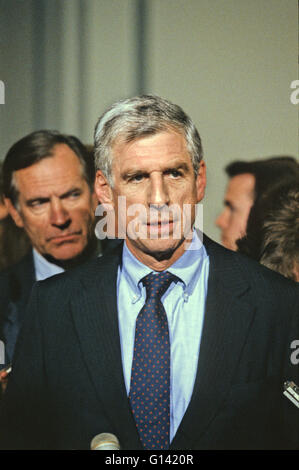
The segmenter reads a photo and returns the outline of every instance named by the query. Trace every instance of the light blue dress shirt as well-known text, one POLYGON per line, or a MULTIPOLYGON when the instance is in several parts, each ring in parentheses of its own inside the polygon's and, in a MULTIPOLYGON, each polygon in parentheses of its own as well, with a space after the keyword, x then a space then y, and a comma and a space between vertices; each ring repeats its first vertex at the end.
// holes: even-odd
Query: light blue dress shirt
POLYGON ((33 250, 33 257, 35 272, 35 276, 37 281, 43 280, 48 278, 54 275, 64 272, 64 269, 52 263, 51 263, 34 249, 33 250))
MULTIPOLYGON (((198 233, 194 231, 190 248, 167 270, 181 279, 179 283, 172 283, 161 299, 167 315, 169 330, 171 350, 171 367, 170 426, 170 440, 171 442, 184 415, 190 401, 193 390, 196 375, 204 316, 208 282, 209 266, 209 258, 198 233)), ((122 264, 119 268, 117 281, 119 326, 122 356, 122 363, 127 394, 129 394, 136 319, 145 302, 146 296, 146 291, 140 280, 152 271, 149 267, 145 266, 135 258, 124 242, 122 264)))

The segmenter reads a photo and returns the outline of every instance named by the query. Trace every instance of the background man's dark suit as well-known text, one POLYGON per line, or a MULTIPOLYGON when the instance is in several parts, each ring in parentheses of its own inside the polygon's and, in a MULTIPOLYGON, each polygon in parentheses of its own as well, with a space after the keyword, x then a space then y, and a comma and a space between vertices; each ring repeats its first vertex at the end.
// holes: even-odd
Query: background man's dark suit
MULTIPOLYGON (((6 352, 6 364, 10 363, 12 358, 15 345, 20 328, 24 318, 27 305, 33 285, 36 280, 32 248, 19 262, 0 272, 0 340, 6 340, 5 350, 6 352)), ((98 252, 102 252, 101 247, 103 244, 103 248, 106 252, 119 244, 119 240, 108 240, 98 246, 98 252)))
POLYGON ((0 273, 0 339, 4 340, 4 322, 5 324, 6 336, 9 340, 6 346, 6 352, 7 356, 6 361, 10 362, 16 339, 25 313, 26 307, 35 279, 33 256, 32 250, 29 251, 19 262, 0 273))
MULTIPOLYGON (((119 249, 71 272, 48 279, 35 287, 16 354, 16 360, 8 387, 0 420, 0 443, 2 448, 51 448, 74 449, 89 448, 90 441, 99 432, 112 432, 118 437, 123 449, 142 449, 129 405, 123 379, 116 304, 116 277, 121 254, 119 249)), ((197 375, 191 402, 171 445, 171 449, 272 448, 294 448, 298 442, 298 409, 283 396, 283 381, 289 379, 296 380, 298 367, 290 363, 290 342, 298 337, 298 286, 236 253, 230 252, 206 238, 205 243, 210 259, 210 273, 204 325, 197 375)))

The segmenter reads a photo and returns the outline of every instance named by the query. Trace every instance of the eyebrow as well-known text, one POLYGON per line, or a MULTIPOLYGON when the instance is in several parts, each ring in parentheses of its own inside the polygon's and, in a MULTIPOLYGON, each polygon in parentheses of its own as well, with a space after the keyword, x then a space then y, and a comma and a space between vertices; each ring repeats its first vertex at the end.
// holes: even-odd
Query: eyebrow
POLYGON ((165 170, 163 172, 171 171, 176 170, 183 170, 187 172, 188 170, 189 172, 189 168, 187 164, 185 163, 180 163, 176 165, 173 165, 169 167, 165 170))
MULTIPOLYGON (((26 205, 28 205, 28 206, 37 201, 43 202, 47 202, 52 198, 48 197, 36 196, 38 197, 31 198, 27 200, 26 201, 26 205)), ((61 199, 67 198, 69 196, 73 193, 78 191, 81 192, 82 192, 82 188, 76 187, 70 189, 58 196, 61 199)))
MULTIPOLYGON (((122 175, 121 176, 125 181, 133 176, 144 175, 148 175, 149 173, 148 171, 140 169, 129 169, 120 174, 122 175)), ((176 170, 176 171, 181 170, 182 170, 188 173, 189 169, 188 165, 184 162, 179 162, 179 163, 171 165, 162 170, 163 173, 165 173, 176 170)), ((159 170, 155 170, 153 171, 157 171, 159 170)))

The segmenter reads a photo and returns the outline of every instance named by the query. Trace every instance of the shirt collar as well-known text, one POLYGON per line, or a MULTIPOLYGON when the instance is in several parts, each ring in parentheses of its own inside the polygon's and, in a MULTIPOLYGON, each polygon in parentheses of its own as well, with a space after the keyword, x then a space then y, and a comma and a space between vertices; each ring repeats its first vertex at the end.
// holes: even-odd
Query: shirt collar
MULTIPOLYGON (((203 235, 195 229, 193 232, 192 241, 181 257, 171 266, 167 270, 181 279, 183 286, 185 302, 187 301, 189 296, 192 294, 201 272, 204 259, 208 256, 201 239, 203 235)), ((134 256, 128 248, 125 241, 123 250, 121 270, 134 293, 134 301, 137 301, 141 295, 142 287, 140 280, 145 276, 154 271, 142 263, 134 256)))
POLYGON ((204 259, 208 256, 206 252, 205 248, 202 242, 202 233, 195 229, 193 232, 192 240, 187 248, 183 254, 173 265, 168 268, 168 271, 175 275, 181 279, 184 285, 184 295, 185 301, 192 294, 202 271, 202 267, 204 259))
POLYGON ((121 270, 134 294, 133 302, 139 299, 141 295, 142 286, 140 284, 140 280, 145 276, 151 273, 152 271, 151 269, 139 261, 131 252, 128 248, 125 240, 123 248, 122 263, 121 270))
POLYGON ((37 281, 43 280, 51 276, 64 272, 64 269, 52 263, 47 260, 34 248, 33 249, 33 256, 35 271, 35 276, 37 281))

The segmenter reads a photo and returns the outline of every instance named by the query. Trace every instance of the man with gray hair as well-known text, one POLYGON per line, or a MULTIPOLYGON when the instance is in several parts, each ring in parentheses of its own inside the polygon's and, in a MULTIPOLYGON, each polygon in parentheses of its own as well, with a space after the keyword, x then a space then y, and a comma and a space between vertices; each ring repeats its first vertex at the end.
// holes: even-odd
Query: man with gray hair
POLYGON ((298 423, 294 404, 282 395, 285 380, 296 382, 298 369, 290 360, 290 346, 298 336, 299 286, 239 254, 227 250, 201 234, 194 226, 196 204, 203 199, 206 182, 206 167, 202 157, 201 139, 192 121, 179 106, 156 96, 141 96, 115 103, 99 120, 95 129, 96 191, 99 200, 107 211, 114 214, 116 236, 125 231, 125 242, 114 251, 73 270, 39 283, 34 288, 16 354, 12 372, 0 418, 0 443, 2 448, 59 449, 87 449, 109 432, 123 450, 296 448, 298 442, 298 423), (30 372, 21 365, 25 362, 31 365, 30 372))

